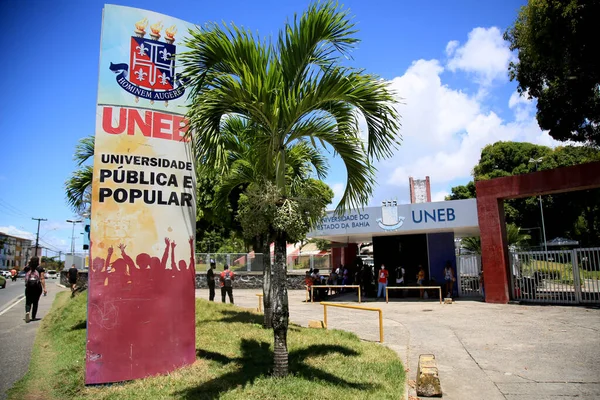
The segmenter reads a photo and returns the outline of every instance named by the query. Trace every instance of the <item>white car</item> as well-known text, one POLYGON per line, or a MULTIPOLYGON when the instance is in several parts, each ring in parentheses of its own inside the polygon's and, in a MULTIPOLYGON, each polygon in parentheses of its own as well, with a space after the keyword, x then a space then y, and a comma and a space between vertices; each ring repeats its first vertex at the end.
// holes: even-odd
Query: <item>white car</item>
POLYGON ((0 270, 0 274, 6 278, 10 278, 11 276, 11 275, 10 271, 6 270, 2 270, 1 272, 0 270))
POLYGON ((53 270, 48 270, 45 277, 48 279, 48 278, 55 279, 59 276, 58 275, 57 271, 53 270))

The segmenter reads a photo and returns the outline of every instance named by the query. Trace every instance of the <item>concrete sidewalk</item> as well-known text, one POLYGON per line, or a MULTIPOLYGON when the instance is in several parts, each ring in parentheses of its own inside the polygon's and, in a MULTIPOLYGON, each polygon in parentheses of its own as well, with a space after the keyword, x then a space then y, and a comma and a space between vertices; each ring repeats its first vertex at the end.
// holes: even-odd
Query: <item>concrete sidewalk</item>
MULTIPOLYGON (((436 356, 444 399, 465 400, 496 400, 595 399, 600 398, 600 308, 545 306, 500 305, 465 300, 443 305, 434 300, 415 300, 390 299, 390 303, 368 299, 362 304, 383 309, 384 327, 384 344, 398 353, 408 369, 407 380, 415 380, 419 354, 431 353, 436 356)), ((379 341, 377 313, 337 308, 329 308, 328 313, 329 329, 339 329, 355 332, 362 340, 379 341)), ((290 321, 306 327, 309 320, 323 320, 323 307, 316 303, 304 303, 305 291, 289 291, 290 321)), ((256 294, 261 290, 234 290, 235 305, 257 309, 258 302, 256 294)), ((331 301, 357 304, 355 295, 347 295, 331 301)), ((208 290, 197 290, 197 297, 208 298, 208 290)))
MULTIPOLYGON (((41 319, 29 323, 25 323, 25 299, 18 300, 13 306, 5 308, 0 318, 0 371, 1 375, 0 384, 0 400, 6 399, 6 392, 17 380, 21 379, 28 369, 31 354, 37 331, 43 319, 49 312, 55 297, 58 292, 68 290, 61 287, 55 282, 48 282, 48 295, 40 298, 37 317, 41 319)), ((19 285, 25 285, 21 280, 19 285)))

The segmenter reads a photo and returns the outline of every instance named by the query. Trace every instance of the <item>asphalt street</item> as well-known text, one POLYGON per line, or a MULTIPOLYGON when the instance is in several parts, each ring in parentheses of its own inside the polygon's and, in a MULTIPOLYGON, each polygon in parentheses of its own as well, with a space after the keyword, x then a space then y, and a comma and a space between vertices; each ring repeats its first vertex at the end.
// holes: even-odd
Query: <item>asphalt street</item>
MULTIPOLYGON (((25 315, 24 284, 23 279, 19 279, 15 282, 9 281, 5 289, 0 289, 0 400, 4 400, 6 396, 6 391, 27 372, 35 335, 42 320, 37 320, 26 324, 24 320, 25 315)), ((40 298, 37 318, 44 318, 50 309, 56 293, 65 289, 59 288, 57 280, 49 280, 47 285, 48 295, 40 298)))

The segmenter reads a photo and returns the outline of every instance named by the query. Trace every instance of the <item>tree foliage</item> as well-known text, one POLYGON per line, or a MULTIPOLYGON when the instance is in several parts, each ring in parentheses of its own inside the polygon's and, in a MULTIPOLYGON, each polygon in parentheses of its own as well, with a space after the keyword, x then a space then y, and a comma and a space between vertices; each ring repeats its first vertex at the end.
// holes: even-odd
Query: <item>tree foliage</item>
POLYGON ((299 194, 311 189, 306 178, 293 179, 288 167, 294 167, 288 158, 291 148, 300 143, 317 155, 326 148, 331 149, 342 159, 347 173, 346 189, 336 209, 340 212, 351 206, 359 207, 367 202, 375 184, 373 160, 390 156, 399 142, 399 117, 394 106, 395 99, 388 82, 358 69, 342 66, 340 61, 348 55, 358 41, 348 12, 332 2, 313 3, 301 16, 285 23, 275 41, 262 39, 249 31, 234 25, 207 24, 192 31, 186 44, 190 51, 181 56, 184 72, 192 97, 192 103, 188 113, 190 132, 195 132, 194 139, 195 152, 199 162, 226 176, 231 168, 237 168, 241 174, 256 172, 263 178, 247 191, 247 208, 262 207, 270 222, 267 231, 275 234, 275 261, 273 273, 274 376, 285 376, 288 372, 287 332, 289 316, 286 282, 286 241, 299 238, 298 234, 311 222, 311 210, 299 194), (237 141, 223 127, 222 121, 237 115, 252 132, 254 153, 261 163, 248 165, 242 160, 231 160, 228 150, 237 141), (366 142, 362 140, 359 130, 359 115, 367 121, 366 142))
MULTIPOLYGON (((482 151, 479 163, 473 168, 474 181, 523 174, 548 169, 576 165, 600 160, 600 150, 591 147, 571 146, 558 147, 554 149, 544 146, 529 143, 509 142, 497 142, 485 147, 482 151), (537 164, 529 161, 540 158, 541 162, 537 164)), ((579 191, 542 196, 547 240, 560 236, 578 240, 583 245, 598 245, 600 241, 600 189, 579 191)), ((513 223, 529 232, 532 237, 531 245, 539 245, 543 240, 541 233, 540 207, 538 196, 529 198, 511 199, 504 202, 505 215, 507 223, 513 223)), ((447 199, 475 198, 475 186, 472 180, 468 185, 453 187, 447 199)))
MULTIPOLYGON (((514 224, 506 224, 507 244, 508 246, 518 248, 525 244, 531 237, 527 234, 521 232, 521 228, 518 227, 514 224)), ((477 254, 481 254, 481 242, 480 237, 464 237, 461 242, 461 247, 467 250, 477 254)))
POLYGON ((522 8, 514 24, 506 31, 504 36, 510 43, 511 50, 518 50, 518 61, 509 63, 510 80, 518 80, 518 92, 537 99, 537 119, 541 129, 548 130, 553 138, 563 141, 568 140, 589 142, 600 145, 600 57, 600 41, 598 41, 598 20, 600 16, 600 2, 596 0, 529 0, 527 5, 522 8))

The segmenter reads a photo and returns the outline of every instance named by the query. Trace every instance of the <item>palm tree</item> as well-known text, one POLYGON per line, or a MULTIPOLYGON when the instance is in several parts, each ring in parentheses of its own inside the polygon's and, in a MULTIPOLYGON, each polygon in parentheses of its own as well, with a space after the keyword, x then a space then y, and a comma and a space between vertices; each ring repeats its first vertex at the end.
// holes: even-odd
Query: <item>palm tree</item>
MULTIPOLYGON (((264 162, 255 151, 255 142, 256 135, 255 128, 245 119, 236 116, 223 119, 220 130, 221 134, 225 136, 229 142, 227 149, 230 166, 227 174, 221 177, 221 182, 215 193, 214 207, 218 209, 226 207, 229 196, 235 188, 241 187, 246 188, 252 185, 261 185, 263 181, 264 162)), ((324 177, 328 169, 327 160, 316 150, 304 141, 299 141, 286 149, 288 191, 294 197, 304 195, 302 191, 306 182, 313 183, 310 177, 314 171, 318 177, 324 177)), ((253 243, 256 251, 263 254, 263 300, 264 318, 263 327, 272 328, 272 317, 270 244, 274 234, 268 228, 264 230, 253 230, 249 237, 253 243)), ((324 191, 322 185, 318 187, 311 187, 316 196, 313 200, 325 205, 329 204, 333 197, 333 193, 328 187, 324 191)), ((200 167, 199 174, 205 173, 204 169, 200 167)), ((256 220, 252 219, 251 224, 256 224, 256 220)))
MULTIPOLYGON (((520 233, 520 228, 513 224, 506 224, 507 243, 508 247, 520 247, 524 243, 530 239, 530 235, 526 234, 520 233)), ((466 237, 462 239, 461 244, 462 248, 463 248, 477 254, 481 254, 481 242, 480 237, 466 237)))
POLYGON ((94 136, 88 136, 79 140, 76 146, 73 158, 77 162, 78 167, 65 182, 66 196, 67 202, 74 212, 81 214, 85 212, 89 212, 89 208, 91 204, 91 194, 90 194, 93 176, 93 166, 89 165, 84 165, 89 159, 93 159, 95 139, 94 136))
MULTIPOLYGON (((212 24, 192 30, 186 44, 190 51, 182 55, 184 74, 193 99, 188 114, 190 132, 195 132, 194 145, 198 162, 225 173, 229 168, 226 149, 228 139, 220 130, 222 118, 236 114, 255 127, 255 152, 263 161, 262 177, 278 189, 278 212, 291 211, 287 181, 287 149, 298 141, 304 141, 317 150, 329 149, 339 155, 345 166, 347 174, 346 189, 337 208, 338 213, 350 206, 358 207, 367 203, 375 183, 373 160, 390 156, 398 143, 399 117, 394 107, 394 97, 387 82, 374 75, 339 64, 341 57, 347 56, 358 40, 353 36, 356 32, 347 12, 332 3, 315 3, 299 18, 285 24, 275 43, 266 41, 239 27, 212 24), (359 115, 365 119, 367 128, 365 143, 360 139, 359 115)), ((286 281, 286 253, 287 231, 273 228, 275 239, 275 257, 273 287, 274 376, 285 376, 288 372, 287 329, 289 314, 286 281)))

